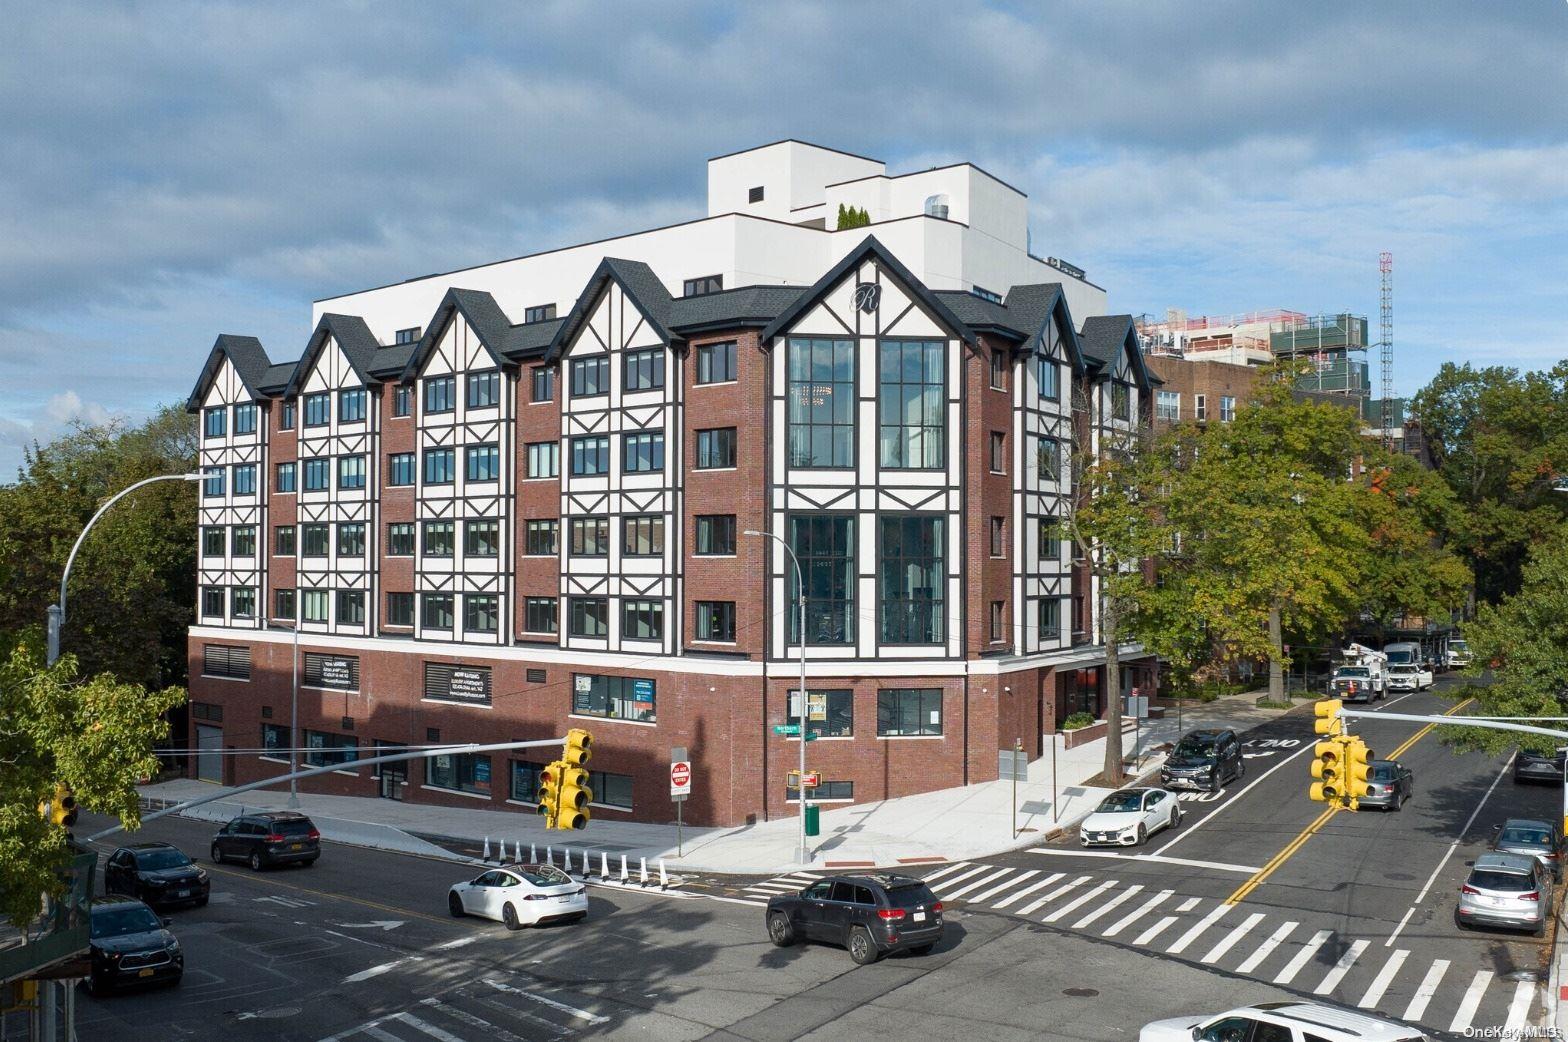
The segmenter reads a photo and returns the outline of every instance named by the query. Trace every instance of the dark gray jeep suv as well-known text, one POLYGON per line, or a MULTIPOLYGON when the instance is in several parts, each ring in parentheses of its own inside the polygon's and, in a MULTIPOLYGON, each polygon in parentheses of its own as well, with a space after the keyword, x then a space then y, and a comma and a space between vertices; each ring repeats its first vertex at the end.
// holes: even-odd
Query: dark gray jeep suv
POLYGON ((803 939, 846 946, 854 962, 863 966, 894 952, 907 951, 914 955, 926 955, 943 936, 942 905, 920 879, 889 873, 866 874, 821 878, 798 893, 771 897, 765 914, 769 937, 777 947, 789 946, 803 939))

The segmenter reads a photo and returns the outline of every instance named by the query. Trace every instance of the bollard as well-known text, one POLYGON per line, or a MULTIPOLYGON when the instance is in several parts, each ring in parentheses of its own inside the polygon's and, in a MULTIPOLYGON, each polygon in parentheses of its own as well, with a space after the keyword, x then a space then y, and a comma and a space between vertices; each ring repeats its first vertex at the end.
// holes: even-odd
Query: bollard
POLYGON ((553 847, 548 845, 547 844, 545 864, 553 866, 553 847))
POLYGON ((514 845, 515 863, 522 864, 522 857, 520 840, 514 840, 514 845))
POLYGON ((601 851, 600 880, 609 880, 609 865, 607 852, 601 851))
POLYGON ((488 862, 491 857, 489 837, 485 835, 482 856, 482 861, 488 862))
POLYGON ((649 884, 649 879, 646 856, 640 858, 640 885, 646 888, 649 884))
POLYGON ((664 859, 658 859, 658 872, 660 889, 664 890, 668 889, 669 883, 664 859))
POLYGON ((531 843, 530 846, 530 850, 529 859, 530 863, 537 863, 537 852, 535 844, 531 843))
POLYGON ((623 886, 629 883, 629 879, 627 857, 623 854, 621 857, 621 864, 620 881, 623 886))

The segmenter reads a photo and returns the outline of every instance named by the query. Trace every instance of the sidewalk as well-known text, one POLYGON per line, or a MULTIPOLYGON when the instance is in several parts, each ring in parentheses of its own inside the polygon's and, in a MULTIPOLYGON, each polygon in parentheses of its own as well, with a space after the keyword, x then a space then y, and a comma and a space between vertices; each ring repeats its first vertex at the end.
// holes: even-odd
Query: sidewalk
MULTIPOLYGON (((810 840, 813 857, 809 866, 799 863, 799 820, 795 815, 749 826, 685 829, 682 856, 676 857, 676 826, 594 820, 584 832, 548 831, 534 816, 514 812, 440 807, 381 799, 300 793, 301 808, 329 840, 426 856, 451 857, 451 853, 428 839, 517 844, 606 853, 612 858, 663 860, 671 871, 769 875, 803 868, 885 867, 931 861, 970 860, 1028 846, 1083 819, 1109 790, 1083 784, 1103 769, 1105 738, 1065 751, 1058 736, 1055 753, 1056 794, 1053 808, 1051 751, 1029 765, 1028 781, 1017 782, 1019 836, 1013 837, 1012 781, 995 781, 839 808, 823 806, 821 835, 810 840)), ((1257 709, 1254 692, 1184 708, 1180 730, 1220 726, 1244 730, 1283 715, 1287 711, 1257 709)), ((258 790, 187 811, 185 816, 224 822, 245 809, 284 809, 287 792, 258 790)), ((1164 752, 1149 752, 1179 737, 1176 714, 1171 710, 1165 718, 1143 722, 1140 769, 1144 773, 1162 764, 1164 752)), ((171 804, 215 793, 212 784, 184 779, 142 787, 143 797, 171 804)), ((1134 731, 1127 727, 1123 755, 1132 759, 1134 731)))

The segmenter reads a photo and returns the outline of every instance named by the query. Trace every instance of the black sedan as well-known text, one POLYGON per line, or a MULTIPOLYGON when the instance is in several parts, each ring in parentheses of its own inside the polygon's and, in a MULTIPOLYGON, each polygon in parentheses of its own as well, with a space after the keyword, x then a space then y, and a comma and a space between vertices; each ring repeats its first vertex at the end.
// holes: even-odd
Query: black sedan
POLYGON ((207 872, 197 866, 178 848, 166 843, 143 843, 117 849, 107 860, 104 873, 106 892, 138 898, 155 907, 189 904, 200 906, 208 904, 210 884, 207 872))
POLYGON ((90 948, 91 970, 86 980, 87 989, 94 995, 101 995, 125 985, 178 984, 183 974, 184 960, 180 944, 167 929, 169 919, 161 919, 145 903, 131 898, 107 897, 93 900, 90 910, 90 948))
POLYGON ((1535 753, 1520 748, 1514 763, 1513 778, 1516 783, 1533 782, 1556 782, 1561 783, 1564 779, 1564 754, 1560 752, 1549 754, 1535 753))

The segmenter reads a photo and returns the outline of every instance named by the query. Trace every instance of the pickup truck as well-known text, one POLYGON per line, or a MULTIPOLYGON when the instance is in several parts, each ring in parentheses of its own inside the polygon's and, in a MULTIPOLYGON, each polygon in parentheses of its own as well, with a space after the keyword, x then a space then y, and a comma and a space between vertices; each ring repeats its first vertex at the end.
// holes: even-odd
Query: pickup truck
POLYGON ((1383 675, 1366 666, 1341 666, 1335 670, 1329 684, 1329 696, 1347 702, 1370 702, 1385 696, 1383 675))

